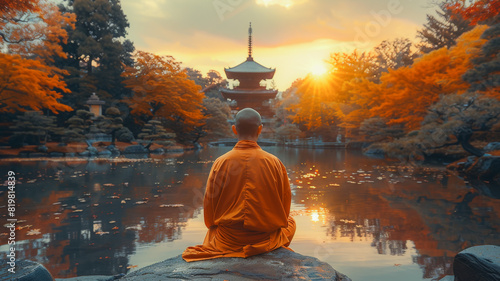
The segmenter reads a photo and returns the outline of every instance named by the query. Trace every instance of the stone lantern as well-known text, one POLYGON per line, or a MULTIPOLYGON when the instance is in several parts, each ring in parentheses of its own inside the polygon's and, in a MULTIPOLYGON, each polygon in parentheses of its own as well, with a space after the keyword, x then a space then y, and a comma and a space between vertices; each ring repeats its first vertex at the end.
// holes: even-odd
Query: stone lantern
POLYGON ((97 117, 102 115, 102 105, 106 104, 105 103, 105 101, 101 101, 95 93, 93 93, 87 101, 86 104, 88 104, 90 108, 90 112, 94 114, 94 117, 97 117))

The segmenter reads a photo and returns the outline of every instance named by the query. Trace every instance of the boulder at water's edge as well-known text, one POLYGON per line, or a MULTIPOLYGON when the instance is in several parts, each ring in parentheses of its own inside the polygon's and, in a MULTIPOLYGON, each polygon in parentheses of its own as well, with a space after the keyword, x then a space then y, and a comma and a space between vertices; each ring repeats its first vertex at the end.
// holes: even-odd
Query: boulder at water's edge
POLYGON ((329 264, 322 262, 316 258, 305 256, 283 248, 280 248, 269 253, 253 256, 245 259, 241 258, 220 258, 189 263, 184 261, 180 255, 176 257, 154 264, 128 274, 120 280, 135 281, 162 280, 277 280, 322 280, 351 281, 351 279, 333 269, 329 264))

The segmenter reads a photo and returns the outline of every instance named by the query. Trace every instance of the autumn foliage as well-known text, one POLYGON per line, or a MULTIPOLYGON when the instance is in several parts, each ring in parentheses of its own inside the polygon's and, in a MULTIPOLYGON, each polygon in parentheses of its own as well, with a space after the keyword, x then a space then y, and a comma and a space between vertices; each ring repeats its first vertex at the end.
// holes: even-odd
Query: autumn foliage
POLYGON ((363 79, 370 80, 374 78, 374 71, 375 67, 372 56, 365 53, 352 52, 352 54, 338 53, 332 54, 329 60, 330 68, 328 74, 319 77, 313 75, 309 75, 297 85, 297 94, 299 98, 299 102, 288 107, 294 114, 292 119, 296 123, 302 123, 309 129, 323 126, 338 125, 339 117, 341 121, 344 114, 342 110, 355 99, 345 86, 350 81, 355 81, 363 79))
POLYGON ((134 57, 136 61, 134 67, 126 67, 123 74, 125 86, 133 91, 133 96, 124 100, 131 108, 131 114, 136 116, 139 121, 141 116, 163 118, 175 122, 181 122, 187 128, 192 128, 201 125, 204 118, 202 111, 202 103, 204 95, 201 91, 201 87, 188 78, 186 74, 180 67, 180 63, 170 56, 159 56, 148 52, 138 51, 134 57))
POLYGON ((427 113, 428 107, 436 102, 440 95, 444 95, 456 93, 463 93, 471 86, 462 80, 462 75, 472 67, 471 59, 475 57, 480 53, 480 49, 486 40, 479 38, 488 26, 478 26, 471 31, 464 34, 457 40, 457 44, 449 49, 442 48, 425 55, 415 61, 411 67, 404 67, 384 73, 381 78, 381 83, 373 89, 381 94, 380 104, 369 109, 371 117, 379 116, 389 120, 389 125, 398 124, 404 124, 408 130, 417 129, 427 113))
POLYGON ((62 111, 71 111, 72 108, 58 102, 57 99, 63 97, 58 90, 68 93, 69 91, 59 75, 53 73, 52 69, 38 60, 23 59, 20 55, 9 55, 0 53, 0 112, 9 112, 14 113, 18 111, 22 112, 28 109, 37 110, 48 109, 55 113, 62 111))
POLYGON ((480 0, 470 1, 472 3, 466 3, 469 1, 462 0, 454 0, 447 3, 447 7, 457 13, 461 15, 463 18, 471 21, 470 25, 475 25, 484 22, 490 24, 498 23, 500 18, 499 16, 500 10, 500 0, 480 0))
POLYGON ((62 15, 54 4, 41 1, 22 1, 15 5, 9 5, 9 9, 2 10, 2 18, 0 22, 0 46, 8 50, 8 54, 0 53, 0 112, 22 112, 28 110, 35 110, 48 109, 55 113, 62 111, 73 111, 71 107, 62 104, 57 100, 61 98, 63 93, 70 93, 63 80, 65 72, 52 65, 54 57, 66 57, 60 44, 66 42, 67 38, 66 27, 74 27, 75 17, 70 14, 62 15))
POLYGON ((3 13, 14 11, 19 11, 23 12, 30 11, 34 11, 34 12, 38 10, 38 0, 0 0, 0 13, 5 14, 3 13))

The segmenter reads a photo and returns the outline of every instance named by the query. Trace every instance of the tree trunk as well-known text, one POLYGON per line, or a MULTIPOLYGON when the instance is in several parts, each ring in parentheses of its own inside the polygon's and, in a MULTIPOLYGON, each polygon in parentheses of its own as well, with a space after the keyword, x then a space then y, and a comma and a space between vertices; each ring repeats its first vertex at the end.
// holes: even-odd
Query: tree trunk
POLYGON ((92 74, 92 60, 93 62, 92 56, 89 56, 89 59, 87 63, 87 74, 90 75, 92 74))
POLYGON ((485 154, 482 150, 475 147, 470 143, 470 139, 473 133, 469 132, 463 132, 456 136, 458 141, 465 151, 466 151, 477 157, 481 157, 485 154))
POLYGON ((112 138, 111 145, 115 145, 115 141, 116 137, 115 136, 117 129, 113 129, 115 130, 112 130, 111 135, 112 138))

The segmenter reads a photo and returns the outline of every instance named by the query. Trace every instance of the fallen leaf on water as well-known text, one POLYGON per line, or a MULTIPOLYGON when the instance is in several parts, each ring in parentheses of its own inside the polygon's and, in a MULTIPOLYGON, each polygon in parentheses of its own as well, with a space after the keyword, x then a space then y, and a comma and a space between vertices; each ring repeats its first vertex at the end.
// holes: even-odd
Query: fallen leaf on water
POLYGON ((40 229, 31 229, 33 230, 29 230, 27 233, 27 235, 31 236, 32 235, 37 235, 41 234, 40 229))

